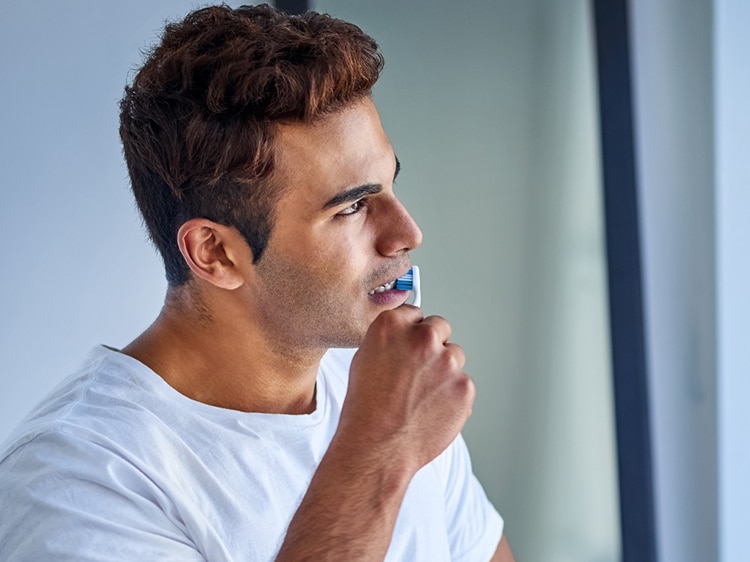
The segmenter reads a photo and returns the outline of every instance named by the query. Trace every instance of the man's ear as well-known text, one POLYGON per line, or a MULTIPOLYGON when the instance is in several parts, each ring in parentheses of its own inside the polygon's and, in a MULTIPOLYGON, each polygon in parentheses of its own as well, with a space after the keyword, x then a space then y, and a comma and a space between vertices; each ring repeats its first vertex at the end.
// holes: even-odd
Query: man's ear
POLYGON ((179 248, 188 266, 195 276, 223 289, 232 290, 236 289, 242 285, 244 281, 239 263, 240 252, 250 250, 241 235, 234 228, 225 226, 206 219, 196 218, 186 221, 180 228, 177 235, 179 248))

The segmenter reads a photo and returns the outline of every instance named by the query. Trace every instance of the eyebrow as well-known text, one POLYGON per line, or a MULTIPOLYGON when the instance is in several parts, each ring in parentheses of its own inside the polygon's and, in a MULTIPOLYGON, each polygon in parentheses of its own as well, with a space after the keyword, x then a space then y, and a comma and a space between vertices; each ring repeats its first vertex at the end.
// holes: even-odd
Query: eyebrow
POLYGON ((325 204, 323 208, 327 209, 341 205, 350 202, 354 202, 366 196, 378 193, 384 188, 379 184, 366 184, 349 189, 336 195, 328 201, 325 204))
MULTIPOLYGON (((354 202, 364 197, 376 194, 382 191, 383 187, 381 184, 367 184, 358 186, 339 193, 325 203, 323 207, 324 210, 341 205, 345 203, 354 202)), ((401 169, 401 165, 399 159, 395 157, 396 163, 394 177, 394 181, 399 174, 401 169)))

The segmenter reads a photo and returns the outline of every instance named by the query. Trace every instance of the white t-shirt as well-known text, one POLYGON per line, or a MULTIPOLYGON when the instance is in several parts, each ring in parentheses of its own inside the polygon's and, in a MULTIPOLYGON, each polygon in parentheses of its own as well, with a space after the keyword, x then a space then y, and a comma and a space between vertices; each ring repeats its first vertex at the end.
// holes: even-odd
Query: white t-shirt
MULTIPOLYGON (((352 350, 332 350, 324 358, 317 378, 317 410, 307 416, 248 413, 214 407, 188 399, 137 360, 102 346, 93 351, 82 369, 59 386, 30 415, 0 448, 0 561, 237 561, 272 560, 280 547, 287 528, 336 429, 345 393, 352 350)), ((466 446, 460 436, 443 454, 416 474, 405 495, 386 561, 490 560, 501 537, 503 522, 473 475, 466 446)))

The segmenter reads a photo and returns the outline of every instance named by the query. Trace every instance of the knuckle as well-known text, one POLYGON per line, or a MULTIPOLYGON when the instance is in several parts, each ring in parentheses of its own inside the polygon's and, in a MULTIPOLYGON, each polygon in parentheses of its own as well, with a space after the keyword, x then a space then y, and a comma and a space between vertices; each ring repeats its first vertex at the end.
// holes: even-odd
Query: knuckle
POLYGON ((429 338, 441 344, 441 345, 447 341, 450 335, 450 326, 446 320, 438 316, 430 316, 422 321, 419 325, 420 329, 425 332, 425 338, 429 338))
POLYGON ((445 333, 449 335, 451 331, 451 327, 449 323, 446 319, 441 316, 437 315, 433 315, 424 319, 423 324, 428 325, 440 332, 445 333))
POLYGON ((465 364, 465 354, 462 348, 456 344, 445 344, 442 360, 445 368, 451 371, 461 371, 465 364))
POLYGON ((443 317, 439 315, 430 315, 427 319, 434 322, 439 323, 443 323, 448 324, 448 321, 443 317))
POLYGON ((464 373, 461 384, 464 398, 466 405, 470 407, 473 403, 476 396, 476 387, 473 379, 464 373))
POLYGON ((429 324, 420 324, 418 327, 417 334, 418 342, 424 347, 433 348, 443 344, 442 343, 439 332, 437 331, 435 327, 429 324))
POLYGON ((383 331, 387 333, 397 329, 401 322, 398 313, 394 310, 386 310, 378 315, 371 325, 371 329, 374 331, 383 331))
POLYGON ((399 307, 381 312, 376 318, 373 324, 385 329, 396 329, 407 324, 407 323, 417 321, 422 319, 421 310, 415 307, 404 305, 399 307))

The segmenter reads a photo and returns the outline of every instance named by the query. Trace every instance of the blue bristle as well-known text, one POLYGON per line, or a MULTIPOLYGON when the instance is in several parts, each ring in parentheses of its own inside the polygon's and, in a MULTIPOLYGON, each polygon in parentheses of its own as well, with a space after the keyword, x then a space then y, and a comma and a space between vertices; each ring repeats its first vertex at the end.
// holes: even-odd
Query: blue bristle
POLYGON ((411 268, 407 273, 400 277, 396 279, 395 285, 395 289, 400 290, 412 290, 413 286, 413 272, 411 268))

